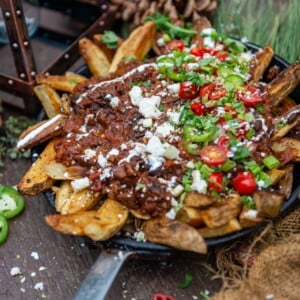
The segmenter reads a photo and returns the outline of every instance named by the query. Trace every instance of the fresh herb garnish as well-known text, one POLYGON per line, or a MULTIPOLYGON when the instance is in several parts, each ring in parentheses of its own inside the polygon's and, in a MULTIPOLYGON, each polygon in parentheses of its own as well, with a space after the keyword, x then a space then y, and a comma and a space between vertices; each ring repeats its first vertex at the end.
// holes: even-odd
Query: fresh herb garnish
POLYGON ((116 49, 118 47, 118 43, 119 37, 112 31, 104 31, 104 34, 101 40, 102 42, 106 44, 106 46, 110 49, 116 49))
POLYGON ((153 21, 155 24, 157 29, 162 31, 167 34, 172 39, 178 38, 182 40, 187 44, 189 43, 191 37, 197 33, 197 32, 191 29, 182 27, 181 25, 177 25, 173 24, 170 18, 159 13, 155 13, 151 16, 145 17, 145 21, 153 21))
POLYGON ((192 274, 189 272, 187 272, 185 273, 184 282, 178 285, 179 288, 184 289, 189 287, 192 282, 193 278, 192 274))
POLYGON ((245 196, 247 195, 243 196, 242 197, 242 204, 246 206, 247 208, 251 209, 255 209, 256 205, 255 207, 255 203, 252 197, 250 196, 245 196))
POLYGON ((209 300, 209 296, 210 292, 207 290, 203 290, 205 291, 200 291, 200 293, 199 293, 202 298, 202 299, 207 300, 209 300))

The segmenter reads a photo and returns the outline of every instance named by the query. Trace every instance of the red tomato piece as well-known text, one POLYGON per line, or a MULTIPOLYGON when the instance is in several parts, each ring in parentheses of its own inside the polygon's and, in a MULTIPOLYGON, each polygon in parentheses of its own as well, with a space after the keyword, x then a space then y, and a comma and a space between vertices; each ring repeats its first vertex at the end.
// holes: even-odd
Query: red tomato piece
POLYGON ((254 193, 256 191, 257 187, 256 181, 254 176, 252 173, 248 172, 239 172, 233 180, 233 187, 242 195, 250 195, 254 193))
POLYGON ((200 153, 201 160, 205 163, 210 166, 217 166, 221 165, 226 161, 227 157, 227 149, 224 147, 217 145, 211 145, 202 149, 200 153))
POLYGON ((196 98, 198 94, 198 86, 195 85, 190 82, 181 82, 180 85, 179 93, 179 97, 183 99, 190 100, 196 98))
POLYGON ((247 85, 245 85, 243 89, 236 92, 237 98, 244 103, 246 107, 253 107, 257 104, 261 102, 262 102, 262 98, 260 94, 260 90, 257 88, 253 86, 247 85))
POLYGON ((225 147, 223 148, 228 148, 229 144, 229 137, 227 136, 221 136, 220 138, 219 136, 218 142, 218 146, 225 147))
POLYGON ((225 52, 219 51, 213 55, 222 62, 226 60, 228 56, 229 55, 225 52))
POLYGON ((174 39, 167 43, 166 47, 170 50, 174 50, 183 51, 185 47, 185 45, 183 41, 181 40, 174 39))
POLYGON ((226 94, 226 89, 223 87, 214 83, 209 83, 211 84, 206 84, 201 87, 200 90, 200 97, 208 97, 209 100, 217 100, 225 96, 226 94))
POLYGON ((153 296, 151 300, 176 300, 172 295, 160 293, 158 293, 154 295, 153 296))
POLYGON ((208 54, 213 55, 215 52, 215 50, 206 48, 201 48, 195 47, 190 50, 190 54, 195 55, 193 56, 201 57, 201 58, 205 55, 203 54, 208 54))
POLYGON ((213 189, 218 192, 221 192, 224 188, 223 180, 223 176, 222 172, 215 172, 211 174, 208 179, 208 189, 213 189))
POLYGON ((193 114, 200 115, 204 115, 205 111, 205 110, 204 106, 200 103, 194 103, 190 105, 190 109, 195 113, 193 114))

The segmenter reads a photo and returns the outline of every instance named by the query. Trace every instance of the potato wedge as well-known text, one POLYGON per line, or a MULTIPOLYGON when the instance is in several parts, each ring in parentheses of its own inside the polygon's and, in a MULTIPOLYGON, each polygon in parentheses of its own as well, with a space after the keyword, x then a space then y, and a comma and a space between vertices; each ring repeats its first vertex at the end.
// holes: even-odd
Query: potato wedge
POLYGON ((83 58, 86 62, 91 73, 95 76, 105 76, 108 74, 110 63, 104 52, 91 40, 87 38, 81 38, 79 41, 78 45, 79 47, 79 51, 83 58))
POLYGON ((153 22, 147 22, 142 25, 136 28, 129 36, 121 45, 118 49, 112 61, 109 69, 109 73, 114 73, 117 69, 118 65, 125 57, 134 56, 136 60, 140 60, 144 59, 144 58, 151 48, 154 40, 155 34, 155 26, 153 22))
POLYGON ((224 225, 230 221, 231 219, 235 218, 239 215, 241 203, 241 197, 238 195, 234 195, 233 197, 229 199, 224 203, 220 205, 211 206, 202 212, 203 221, 207 227, 212 228, 220 227, 220 226, 224 225))
POLYGON ((287 165, 284 170, 285 170, 285 174, 280 180, 278 184, 278 192, 283 195, 284 195, 286 199, 288 199, 292 193, 293 181, 294 176, 293 175, 294 166, 291 164, 289 165, 287 165))
POLYGON ((87 80, 88 80, 88 78, 84 76, 77 73, 71 71, 67 71, 66 73, 65 71, 65 75, 69 80, 73 80, 79 82, 77 83, 81 83, 87 80))
POLYGON ((286 171, 284 170, 276 169, 272 169, 267 172, 267 173, 269 176, 271 183, 271 185, 274 185, 278 183, 280 179, 284 177, 286 173, 286 171))
POLYGON ((242 228, 238 220, 236 219, 232 219, 227 223, 219 227, 215 228, 209 228, 207 227, 199 228, 198 231, 204 238, 212 238, 222 236, 241 230, 242 228))
POLYGON ((73 166, 67 167, 60 163, 58 163, 52 162, 45 166, 45 173, 50 177, 56 180, 72 180, 82 178, 85 173, 86 169, 82 167, 78 166, 73 166))
POLYGON ((48 120, 40 122, 34 125, 27 128, 20 136, 17 144, 17 148, 21 150, 26 150, 33 147, 38 145, 59 135, 60 135, 63 126, 66 120, 67 116, 59 114, 54 117, 48 120))
POLYGON ((272 106, 276 106, 290 94, 296 87, 300 82, 300 62, 297 62, 289 66, 281 72, 280 71, 279 75, 268 84, 267 89, 272 99, 272 106))
POLYGON ((203 238, 199 232, 194 228, 188 225, 176 220, 172 220, 167 218, 154 218, 156 219, 151 219, 145 222, 143 229, 146 239, 151 242, 165 245, 173 247, 178 249, 200 253, 205 254, 207 251, 207 247, 205 242, 203 238))
POLYGON ((45 172, 45 166, 50 163, 54 161, 56 154, 54 147, 58 139, 54 139, 48 143, 48 144, 37 159, 31 166, 22 178, 17 186, 18 190, 21 194, 30 196, 35 195, 43 191, 50 189, 54 183, 54 179, 50 178, 45 172))
POLYGON ((251 65, 251 71, 250 69, 251 77, 251 83, 256 83, 260 81, 265 71, 269 65, 274 55, 274 53, 273 49, 269 46, 265 46, 264 48, 256 52, 254 61, 251 65))
POLYGON ((66 180, 64 181, 62 181, 58 188, 55 188, 55 208, 57 212, 61 213, 66 202, 69 201, 71 195, 73 191, 70 181, 66 180))
POLYGON ((78 212, 73 214, 63 215, 58 214, 54 215, 49 215, 45 217, 45 221, 49 226, 58 231, 65 234, 87 236, 96 241, 100 241, 107 240, 118 232, 126 222, 128 215, 128 211, 126 207, 114 200, 110 199, 106 199, 100 208, 97 210, 78 212))
POLYGON ((202 194, 195 192, 188 192, 184 200, 184 205, 189 207, 193 207, 197 208, 204 207, 211 205, 217 201, 214 198, 204 194, 202 194))
POLYGON ((239 217, 239 221, 242 228, 247 228, 255 226, 263 221, 265 219, 260 215, 259 215, 258 211, 254 209, 250 209, 245 206, 243 206, 242 210, 239 217))
POLYGON ((44 84, 39 84, 41 85, 36 85, 33 89, 35 94, 41 103, 49 119, 60 113, 61 103, 61 99, 58 93, 51 87, 44 84))
MULTIPOLYGON (((59 212, 64 215, 69 214, 73 214, 81 211, 85 211, 90 209, 92 208, 99 202, 100 198, 100 194, 96 195, 91 192, 88 188, 87 188, 77 192, 73 192, 73 188, 71 191, 68 198, 66 198, 64 203, 61 208, 59 212)), ((56 196, 55 202, 59 203, 63 203, 63 199, 58 198, 64 196, 60 193, 59 192, 56 196)))
POLYGON ((262 215, 268 217, 273 217, 277 216, 280 212, 284 199, 284 195, 273 192, 263 191, 256 191, 253 195, 253 199, 255 203, 257 211, 262 215))
POLYGON ((272 133, 271 140, 275 141, 286 135, 287 133, 300 123, 300 104, 299 104, 287 111, 282 115, 273 119, 273 123, 274 129, 272 133))
POLYGON ((285 137, 272 143, 271 146, 272 150, 276 153, 277 152, 282 152, 287 150, 289 148, 298 150, 297 151, 297 155, 295 161, 300 161, 300 141, 296 139, 292 138, 285 137))
POLYGON ((65 92, 72 92, 77 84, 86 80, 87 79, 77 76, 71 76, 71 73, 69 73, 69 76, 63 75, 38 75, 36 76, 36 80, 38 84, 45 84, 48 86, 52 87, 53 89, 65 92))
POLYGON ((177 212, 176 219, 181 222, 197 228, 203 225, 202 212, 201 210, 193 207, 185 207, 187 206, 183 207, 177 212))

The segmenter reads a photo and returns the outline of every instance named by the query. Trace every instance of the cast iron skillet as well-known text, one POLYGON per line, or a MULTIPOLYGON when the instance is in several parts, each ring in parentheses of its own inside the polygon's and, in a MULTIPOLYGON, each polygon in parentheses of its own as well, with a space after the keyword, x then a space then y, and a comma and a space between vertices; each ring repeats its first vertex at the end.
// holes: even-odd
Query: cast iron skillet
MULTIPOLYGON (((129 257, 138 257, 154 259, 162 259, 173 256, 179 253, 178 250, 165 246, 148 242, 138 242, 130 237, 116 236, 105 242, 97 243, 102 250, 98 258, 80 287, 73 299, 78 300, 99 300, 104 298, 123 264, 129 257)), ((242 238, 254 231, 264 224, 264 221, 260 224, 251 228, 241 230, 237 232, 220 237, 206 239, 207 246, 210 248, 230 242, 234 240, 242 238)), ((294 170, 294 174, 293 191, 290 197, 284 204, 282 208, 282 213, 292 206, 300 192, 300 177, 298 176, 300 169, 300 165, 295 165, 294 170)), ((269 67, 276 66, 281 70, 287 67, 289 64, 279 56, 275 55, 269 67)), ((45 196, 49 203, 54 207, 54 197, 52 192, 46 190, 45 196)), ((261 48, 252 43, 245 43, 250 51, 255 52, 261 48)), ((300 87, 298 86, 290 96, 294 99, 300 98, 300 87)), ((78 70, 79 74, 88 75, 88 70, 85 65, 78 70)), ((32 152, 32 160, 34 161, 41 149, 36 148, 32 152)), ((39 117, 40 121, 44 115, 43 111, 39 117)))

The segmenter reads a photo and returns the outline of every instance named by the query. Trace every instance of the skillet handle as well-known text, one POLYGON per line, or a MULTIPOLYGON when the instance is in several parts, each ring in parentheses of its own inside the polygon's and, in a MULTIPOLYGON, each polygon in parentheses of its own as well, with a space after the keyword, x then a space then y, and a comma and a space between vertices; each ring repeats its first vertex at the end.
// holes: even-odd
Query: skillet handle
POLYGON ((83 281, 79 289, 74 296, 73 300, 102 300, 104 299, 120 269, 126 260, 135 253, 132 251, 122 251, 120 250, 112 252, 107 252, 104 248, 94 264, 86 277, 83 281))

